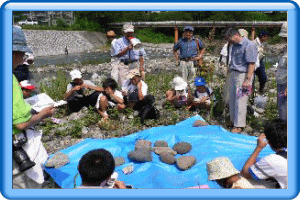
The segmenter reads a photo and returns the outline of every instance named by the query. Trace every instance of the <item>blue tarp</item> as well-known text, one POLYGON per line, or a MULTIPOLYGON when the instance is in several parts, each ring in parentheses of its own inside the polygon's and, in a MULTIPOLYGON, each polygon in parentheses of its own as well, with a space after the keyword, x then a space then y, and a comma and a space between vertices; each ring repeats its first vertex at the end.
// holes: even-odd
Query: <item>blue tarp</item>
MULTIPOLYGON (((99 148, 103 148, 111 152, 115 157, 120 156, 125 157, 125 163, 114 170, 119 174, 118 180, 124 181, 127 184, 133 185, 134 188, 185 188, 200 185, 207 185, 211 188, 220 188, 216 182, 207 180, 208 176, 206 170, 206 163, 215 158, 221 156, 225 156, 229 157, 234 165, 238 170, 242 169, 243 165, 250 155, 256 146, 257 141, 257 137, 231 133, 219 126, 213 125, 202 127, 192 127, 192 125, 197 118, 202 120, 201 116, 195 116, 175 125, 156 127, 141 131, 131 135, 120 138, 104 139, 106 140, 96 139, 86 139, 80 143, 61 151, 69 156, 71 162, 68 164, 58 169, 52 168, 46 168, 45 170, 55 181, 61 188, 74 188, 74 177, 76 176, 76 185, 81 185, 81 177, 75 175, 78 173, 77 166, 80 159, 84 154, 91 150, 99 148), (161 162, 158 155, 152 153, 153 157, 153 161, 144 163, 135 163, 129 160, 127 156, 128 152, 134 149, 135 143, 139 139, 145 139, 150 141, 154 144, 156 140, 166 140, 171 148, 174 144, 181 141, 189 142, 192 146, 192 150, 184 155, 190 155, 195 156, 197 160, 195 165, 188 170, 184 171, 179 170, 175 165, 169 165, 161 162), (134 171, 127 175, 123 174, 122 169, 129 165, 134 165, 134 171)), ((259 155, 260 158, 270 154, 274 153, 268 145, 259 155)), ((180 157, 180 154, 175 157, 180 157)))

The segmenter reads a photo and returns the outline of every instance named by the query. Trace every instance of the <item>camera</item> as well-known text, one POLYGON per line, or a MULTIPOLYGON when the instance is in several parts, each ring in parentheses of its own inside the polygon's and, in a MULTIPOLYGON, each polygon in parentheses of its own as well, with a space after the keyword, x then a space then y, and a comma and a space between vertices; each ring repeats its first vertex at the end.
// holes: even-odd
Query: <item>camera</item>
POLYGON ((113 188, 115 184, 115 180, 116 181, 118 177, 118 173, 116 172, 114 172, 111 176, 106 183, 106 184, 108 187, 109 188, 113 188))
POLYGON ((18 165, 19 167, 20 172, 23 172, 35 166, 35 162, 31 161, 27 153, 23 148, 22 146, 26 144, 27 143, 27 139, 26 132, 24 132, 15 136, 14 135, 13 141, 13 145, 12 143, 13 149, 13 158, 18 165))

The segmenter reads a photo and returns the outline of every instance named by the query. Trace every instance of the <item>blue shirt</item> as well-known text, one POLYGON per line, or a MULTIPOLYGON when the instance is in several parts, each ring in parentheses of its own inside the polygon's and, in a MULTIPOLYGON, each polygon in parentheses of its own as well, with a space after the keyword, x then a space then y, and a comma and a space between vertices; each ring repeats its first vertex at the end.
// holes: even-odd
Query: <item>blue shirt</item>
POLYGON ((238 44, 233 44, 231 53, 231 57, 229 65, 229 68, 239 72, 246 73, 247 73, 249 63, 255 63, 257 59, 257 50, 255 46, 251 41, 244 37, 238 44))
MULTIPOLYGON (((112 43, 112 48, 111 53, 112 53, 111 57, 116 56, 125 48, 130 45, 130 43, 125 36, 114 41, 113 45, 112 43)), ((141 56, 145 56, 146 54, 144 50, 144 48, 143 48, 139 50, 135 50, 133 49, 129 50, 123 55, 116 58, 127 60, 139 60, 140 55, 141 56)))
POLYGON ((204 48, 202 43, 200 39, 196 39, 194 38, 190 40, 189 40, 186 38, 182 38, 174 45, 174 49, 176 52, 179 48, 180 49, 180 53, 179 58, 185 58, 196 57, 198 53, 197 45, 197 41, 195 40, 199 40, 199 49, 203 49, 204 48))

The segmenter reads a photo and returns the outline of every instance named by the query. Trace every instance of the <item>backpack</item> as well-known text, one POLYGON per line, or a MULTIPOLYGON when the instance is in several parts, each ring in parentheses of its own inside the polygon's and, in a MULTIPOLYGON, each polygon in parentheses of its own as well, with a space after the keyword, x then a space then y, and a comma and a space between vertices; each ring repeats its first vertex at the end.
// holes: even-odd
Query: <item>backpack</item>
POLYGON ((155 108, 153 104, 154 104, 155 100, 154 96, 150 95, 146 95, 144 98, 143 105, 141 109, 139 109, 139 113, 138 116, 140 117, 142 125, 144 123, 145 119, 158 119, 160 115, 158 110, 155 108))

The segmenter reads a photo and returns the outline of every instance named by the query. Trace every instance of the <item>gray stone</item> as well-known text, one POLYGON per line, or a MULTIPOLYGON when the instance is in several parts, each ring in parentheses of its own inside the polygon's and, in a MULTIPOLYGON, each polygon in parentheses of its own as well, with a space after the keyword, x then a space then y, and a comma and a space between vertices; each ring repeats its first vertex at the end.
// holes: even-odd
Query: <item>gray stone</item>
POLYGON ((173 150, 177 152, 179 154, 183 154, 187 153, 192 149, 192 145, 190 143, 186 142, 179 142, 177 143, 173 146, 173 150))
POLYGON ((115 162, 115 166, 117 167, 125 163, 125 159, 123 157, 119 156, 120 157, 116 157, 114 158, 115 162))
POLYGON ((160 160, 165 163, 168 164, 172 165, 173 164, 176 162, 176 158, 175 157, 172 153, 168 152, 166 153, 162 153, 160 156, 160 160))
POLYGON ((131 151, 128 153, 128 157, 132 160, 138 162, 148 162, 152 161, 152 156, 151 151, 150 151, 146 149, 142 148, 137 150, 131 151))
POLYGON ((154 145, 156 147, 168 147, 168 143, 166 141, 162 140, 157 140, 154 145))
POLYGON ((46 167, 50 167, 59 168, 69 163, 70 163, 69 157, 66 154, 59 152, 57 153, 51 158, 47 161, 45 165, 46 167))
POLYGON ((207 126, 208 124, 208 123, 202 120, 197 120, 193 123, 193 127, 207 126))
POLYGON ((136 150, 143 148, 150 149, 151 151, 151 141, 145 140, 137 140, 135 144, 135 150, 136 150))
POLYGON ((152 149, 155 153, 159 155, 163 153, 171 153, 173 155, 177 155, 177 152, 172 149, 169 147, 153 147, 152 149))
POLYGON ((196 158, 193 156, 182 156, 178 158, 177 157, 176 163, 178 168, 182 170, 187 170, 191 168, 196 162, 196 158))

